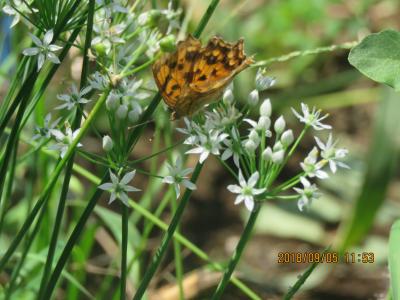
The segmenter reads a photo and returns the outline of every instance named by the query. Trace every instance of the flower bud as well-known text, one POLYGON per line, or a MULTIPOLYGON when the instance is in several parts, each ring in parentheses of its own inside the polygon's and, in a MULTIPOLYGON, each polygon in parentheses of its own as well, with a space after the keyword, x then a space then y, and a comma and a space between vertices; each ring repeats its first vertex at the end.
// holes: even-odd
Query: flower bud
POLYGON ((256 150, 257 146, 257 144, 252 140, 250 139, 246 141, 244 146, 247 151, 252 152, 256 150))
POLYGON ((174 52, 176 49, 176 40, 174 35, 170 34, 171 35, 166 36, 161 39, 159 43, 160 49, 164 52, 174 52))
POLYGON ((119 98, 116 94, 111 92, 108 96, 106 100, 106 106, 109 111, 113 111, 118 108, 119 102, 119 98))
POLYGON ((154 10, 152 10, 148 11, 139 15, 138 18, 138 22, 140 26, 143 26, 156 27, 162 15, 161 11, 152 9, 154 10))
POLYGON ((257 129, 264 130, 268 130, 270 128, 271 122, 270 118, 265 116, 261 116, 258 121, 257 127, 259 128, 257 129))
POLYGON ((117 118, 121 119, 125 119, 127 116, 128 110, 128 106, 124 104, 123 104, 119 106, 116 113, 117 118))
POLYGON ((140 112, 138 110, 134 109, 130 111, 129 111, 128 115, 128 119, 131 123, 135 123, 139 120, 140 112))
POLYGON ((233 94, 231 89, 226 89, 223 95, 223 101, 225 105, 229 105, 233 102, 234 98, 233 94))
POLYGON ((262 156, 264 159, 264 160, 268 161, 272 160, 272 157, 273 153, 271 148, 269 147, 268 147, 263 151, 262 156))
POLYGON ((248 102, 250 106, 254 106, 257 105, 257 104, 259 100, 259 94, 257 90, 253 90, 252 93, 251 91, 248 97, 248 102))
POLYGON ((285 153, 284 150, 280 150, 276 152, 273 152, 272 157, 272 161, 277 164, 279 164, 283 162, 284 157, 285 153))
POLYGON ((258 144, 260 140, 258 133, 257 134, 256 130, 251 130, 250 134, 249 135, 249 139, 253 141, 256 144, 258 144))
POLYGON ((92 46, 98 56, 102 56, 104 57, 107 53, 107 48, 105 44, 103 43, 99 43, 92 45, 92 46))
POLYGON ((270 99, 265 99, 261 105, 260 108, 260 115, 263 116, 270 117, 272 109, 270 99))
POLYGON ((284 119, 283 116, 280 116, 276 121, 274 125, 274 129, 277 134, 281 134, 284 131, 286 124, 284 119))
POLYGON ((276 152, 284 149, 283 144, 279 141, 275 143, 273 147, 273 152, 276 152))
POLYGON ((288 147, 289 146, 293 143, 294 139, 293 131, 291 130, 287 130, 285 131, 284 131, 281 137, 281 141, 284 147, 288 147))
POLYGON ((263 91, 269 88, 274 85, 275 81, 275 78, 267 76, 266 77, 266 72, 265 68, 264 70, 259 69, 257 72, 256 77, 255 84, 256 82, 256 89, 259 91, 263 91))
POLYGON ((112 150, 113 146, 113 142, 111 138, 109 137, 111 136, 105 135, 103 138, 102 142, 102 146, 105 151, 108 152, 112 150))

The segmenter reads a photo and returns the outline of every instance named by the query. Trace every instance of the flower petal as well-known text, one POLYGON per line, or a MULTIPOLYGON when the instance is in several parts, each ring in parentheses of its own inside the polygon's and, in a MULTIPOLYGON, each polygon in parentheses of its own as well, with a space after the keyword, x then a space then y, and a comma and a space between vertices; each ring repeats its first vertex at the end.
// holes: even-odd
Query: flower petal
POLYGON ((123 177, 120 182, 122 184, 127 184, 134 178, 136 171, 137 170, 133 170, 133 171, 126 173, 123 177))
POLYGON ((241 193, 241 187, 237 185, 228 185, 227 188, 230 192, 238 194, 241 193))
POLYGON ((249 196, 247 196, 244 198, 244 202, 246 207, 250 212, 253 211, 254 207, 254 201, 253 197, 249 196))

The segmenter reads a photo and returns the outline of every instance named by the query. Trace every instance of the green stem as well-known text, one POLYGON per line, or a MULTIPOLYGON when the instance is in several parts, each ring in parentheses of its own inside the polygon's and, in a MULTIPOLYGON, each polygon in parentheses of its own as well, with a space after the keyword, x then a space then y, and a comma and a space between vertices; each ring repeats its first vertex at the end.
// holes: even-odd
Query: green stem
POLYGON ((0 236, 3 228, 4 220, 11 198, 12 188, 13 186, 16 163, 17 152, 15 149, 13 152, 12 158, 11 165, 8 176, 5 183, 6 187, 4 195, 4 199, 5 200, 1 201, 0 208, 0 236))
POLYGON ((355 41, 351 42, 346 42, 342 44, 333 45, 302 51, 295 51, 285 55, 268 59, 267 60, 259 61, 256 63, 251 65, 251 67, 264 67, 270 65, 271 63, 278 62, 284 62, 297 57, 301 57, 309 55, 313 55, 321 53, 330 52, 335 51, 339 49, 350 49, 356 46, 359 42, 358 41, 355 41))
MULTIPOLYGON (((82 231, 96 204, 103 191, 97 188, 81 216, 65 246, 57 263, 50 277, 47 285, 45 291, 44 295, 42 299, 51 299, 51 297, 58 280, 74 246, 79 238, 82 231)), ((105 172, 101 183, 105 183, 108 179, 108 172, 105 172)))
POLYGON ((193 34, 193 36, 198 39, 205 28, 215 10, 219 3, 219 0, 212 0, 207 9, 207 10, 200 21, 196 29, 193 34))
POLYGON ((31 82, 26 86, 26 90, 24 91, 20 105, 16 117, 15 122, 12 128, 7 144, 1 164, 0 171, 0 200, 1 202, 2 196, 4 183, 8 167, 13 149, 17 151, 18 140, 18 136, 19 130, 24 113, 27 105, 29 101, 31 92, 35 81, 37 77, 37 73, 33 73, 35 74, 31 74, 29 81, 31 82))
MULTIPOLYGON (((72 174, 75 153, 73 153, 66 165, 65 175, 63 183, 57 210, 55 222, 50 242, 45 265, 40 285, 40 287, 37 299, 41 299, 49 277, 52 267, 60 229, 64 213, 66 200, 69 189, 70 181, 72 174)), ((95 0, 89 0, 89 8, 87 28, 85 40, 85 46, 83 56, 82 70, 81 74, 80 87, 83 88, 87 81, 88 68, 89 66, 88 49, 90 48, 93 25, 93 21, 95 0)), ((77 109, 75 117, 72 126, 72 130, 74 131, 79 128, 82 118, 82 106, 81 109, 77 109)))
POLYGON ((121 260, 120 293, 120 300, 124 300, 126 299, 126 295, 127 265, 127 258, 128 236, 128 229, 129 211, 128 207, 123 203, 121 201, 122 211, 122 219, 121 217, 122 225, 121 223, 122 231, 122 235, 121 256, 121 260))
POLYGON ((33 208, 31 212, 27 217, 22 227, 6 252, 0 261, 0 271, 1 271, 18 246, 26 232, 30 227, 40 209, 48 200, 50 194, 58 178, 66 164, 69 159, 74 152, 77 145, 90 126, 90 125, 100 111, 107 98, 109 90, 107 90, 99 99, 96 103, 88 117, 86 121, 81 128, 77 136, 71 144, 66 153, 64 157, 60 160, 45 187, 37 202, 33 208))
MULTIPOLYGON (((173 236, 182 216, 185 207, 192 193, 192 191, 187 188, 176 210, 169 226, 158 249, 157 250, 150 265, 147 269, 133 299, 138 300, 142 299, 147 287, 155 273, 166 251, 170 241, 173 236)), ((191 180, 194 184, 196 182, 202 168, 203 164, 198 163, 196 166, 191 178, 191 180)))
POLYGON ((14 290, 14 288, 20 273, 20 271, 27 256, 29 252, 29 250, 40 228, 40 226, 42 222, 45 210, 43 208, 36 223, 29 237, 27 238, 25 247, 22 253, 19 261, 17 266, 14 268, 11 280, 10 281, 5 300, 11 299, 11 296, 14 290))
POLYGON ((261 205, 257 202, 254 209, 251 213, 244 230, 242 234, 234 252, 231 258, 228 266, 224 273, 224 274, 211 300, 216 300, 221 299, 223 293, 227 285, 231 278, 233 272, 236 266, 239 261, 245 247, 250 238, 253 228, 260 211, 261 205))

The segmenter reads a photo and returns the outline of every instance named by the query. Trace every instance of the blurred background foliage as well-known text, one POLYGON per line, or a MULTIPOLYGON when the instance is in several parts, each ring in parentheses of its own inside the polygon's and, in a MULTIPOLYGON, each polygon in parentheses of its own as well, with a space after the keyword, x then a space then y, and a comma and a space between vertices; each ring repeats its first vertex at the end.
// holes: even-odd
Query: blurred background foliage
MULTIPOLYGON (((296 252, 319 251, 332 244, 332 250, 352 253, 373 252, 375 263, 322 264, 317 267, 298 294, 298 299, 363 299, 384 298, 389 288, 388 253, 388 238, 391 225, 400 215, 400 187, 398 165, 400 126, 399 122, 400 96, 389 88, 374 82, 363 76, 347 62, 348 49, 310 55, 268 65, 269 74, 277 79, 277 84, 262 97, 270 97, 276 114, 284 113, 292 128, 296 123, 289 109, 292 105, 298 110, 301 101, 321 108, 330 113, 329 121, 342 146, 348 148, 350 154, 346 162, 352 169, 339 172, 329 180, 320 183, 323 187, 323 197, 314 203, 309 211, 301 214, 294 203, 272 201, 264 206, 253 237, 238 268, 238 275, 264 299, 279 299, 307 268, 306 264, 277 264, 278 252, 296 252)), ((357 41, 372 32, 377 32, 387 28, 400 29, 400 3, 396 0, 349 0, 272 1, 260 0, 222 0, 205 31, 203 41, 216 34, 232 41, 244 36, 247 54, 254 55, 256 60, 265 60, 292 52, 357 41)), ((246 212, 233 204, 232 196, 225 189, 230 182, 227 172, 215 162, 208 162, 198 184, 198 190, 190 203, 181 228, 182 233, 217 261, 223 262, 230 254, 241 232, 246 212)), ((90 223, 81 244, 74 254, 74 267, 67 290, 68 299, 83 299, 91 294, 97 299, 105 299, 113 280, 100 255, 112 257, 120 235, 112 220, 116 218, 115 212, 99 207, 96 214, 101 223, 90 223), (104 284, 98 289, 95 284, 100 281, 104 284)), ((10 21, 1 16, 0 45, 1 56, 0 73, 0 96, 7 90, 7 81, 18 55, 30 40, 20 40, 20 32, 27 30, 19 24, 8 44, 5 35, 10 21)), ((210 1, 182 0, 184 24, 187 32, 192 32, 210 1)), ((10 235, 0 242, 0 252, 4 250, 16 227, 20 225, 30 204, 19 200, 7 217, 4 230, 10 235)), ((79 76, 75 66, 81 62, 76 54, 71 53, 69 66, 61 70, 44 98, 49 99, 62 91, 54 89, 79 76)), ((20 164, 15 175, 21 185, 16 184, 13 193, 23 198, 24 177, 36 175, 31 171, 35 168, 52 168, 41 153, 35 165, 20 164)), ((255 69, 249 69, 235 80, 235 99, 245 102, 247 93, 253 88, 255 69)), ((151 287, 160 293, 167 290, 173 294, 174 282, 170 256, 159 276, 159 282, 151 287)), ((212 275, 204 275, 204 262, 184 250, 186 279, 195 274, 208 277, 215 284, 212 275)), ((80 211, 79 201, 85 201, 87 183, 75 175, 72 185, 75 206, 71 207, 71 218, 80 211)), ((137 158, 149 154, 149 139, 157 138, 149 131, 133 155, 137 158)), ((161 199, 159 186, 149 184, 148 200, 153 198, 152 207, 156 209, 161 199)), ((223 299, 246 299, 232 285, 223 299)), ((297 173, 299 161, 293 161, 283 175, 288 176, 297 173)), ((44 259, 39 254, 26 267, 25 272, 34 272, 35 265, 44 259)), ((99 140, 88 137, 84 143, 94 150, 101 147, 99 140)), ((135 222, 130 230, 134 237, 143 228, 143 224, 135 222)), ((195 294, 195 299, 200 299, 210 284, 204 284, 195 294)), ((161 232, 153 231, 150 245, 157 245, 161 232)), ((95 172, 94 167, 87 162, 77 160, 87 169, 95 172)), ((301 146, 305 154, 310 150, 306 139, 301 146)), ((42 236, 40 243, 47 244, 49 236, 42 236)), ((155 1, 161 7, 166 7, 166 1, 155 1)), ((161 219, 168 220, 170 214, 164 213, 161 219)), ((68 223, 65 232, 73 227, 68 223)), ((44 100, 40 108, 45 110, 44 100)))

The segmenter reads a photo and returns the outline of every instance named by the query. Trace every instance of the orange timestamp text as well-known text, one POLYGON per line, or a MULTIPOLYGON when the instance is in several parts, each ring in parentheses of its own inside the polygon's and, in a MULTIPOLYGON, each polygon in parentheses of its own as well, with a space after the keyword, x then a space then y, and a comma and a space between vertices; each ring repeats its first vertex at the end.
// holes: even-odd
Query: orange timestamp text
POLYGON ((373 252, 359 252, 361 253, 350 252, 344 253, 343 257, 340 259, 338 252, 330 252, 306 251, 304 252, 279 252, 277 259, 278 264, 301 263, 339 263, 341 262, 349 264, 354 263, 374 263, 375 259, 375 256, 373 252))

